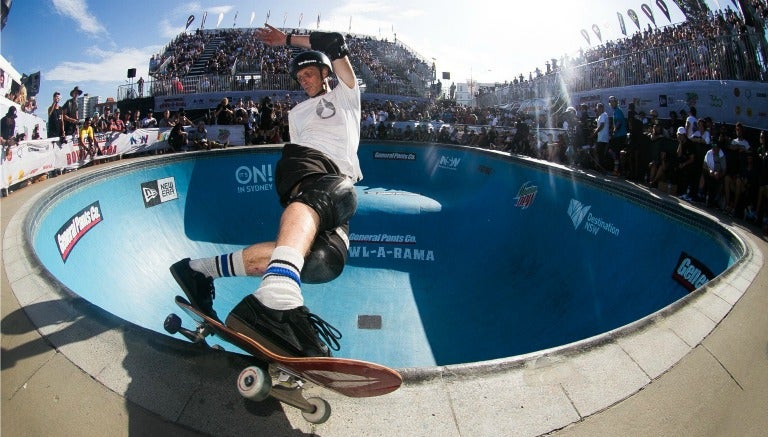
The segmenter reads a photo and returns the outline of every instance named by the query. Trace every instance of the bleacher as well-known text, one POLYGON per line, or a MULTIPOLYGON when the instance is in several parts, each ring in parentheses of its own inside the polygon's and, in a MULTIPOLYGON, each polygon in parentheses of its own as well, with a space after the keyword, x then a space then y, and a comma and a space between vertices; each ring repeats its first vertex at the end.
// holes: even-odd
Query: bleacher
MULTIPOLYGON (((290 62, 297 49, 285 47, 270 47, 257 40, 253 35, 254 29, 211 29, 182 34, 169 43, 162 52, 154 56, 150 61, 148 88, 153 96, 183 93, 226 90, 217 86, 229 87, 241 82, 253 89, 292 89, 288 75, 290 62), (178 87, 170 84, 177 80, 183 85, 178 87), (218 85, 204 87, 201 82, 218 85)), ((427 97, 434 73, 423 59, 403 45, 363 35, 347 34, 346 39, 352 55, 351 59, 356 72, 365 84, 368 92, 406 96, 427 97)), ((286 29, 287 32, 305 34, 310 31, 304 29, 286 29)))

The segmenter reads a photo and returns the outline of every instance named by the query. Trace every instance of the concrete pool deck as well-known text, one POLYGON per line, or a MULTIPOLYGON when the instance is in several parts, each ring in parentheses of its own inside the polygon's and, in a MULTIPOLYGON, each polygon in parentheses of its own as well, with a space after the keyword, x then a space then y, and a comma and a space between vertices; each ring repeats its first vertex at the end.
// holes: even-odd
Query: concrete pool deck
MULTIPOLYGON (((747 245, 747 257, 707 285, 704 291, 628 327, 565 347, 487 363, 480 371, 474 366, 451 366, 428 369, 401 369, 408 381, 399 391, 379 398, 350 399, 311 387, 309 391, 327 398, 334 412, 327 424, 308 424, 296 410, 273 401, 257 404, 244 401, 235 391, 234 379, 246 362, 239 356, 208 351, 125 323, 60 290, 46 279, 24 248, 22 225, 30 205, 56 185, 105 167, 99 165, 26 187, 2 199, 3 266, 0 287, 2 291, 2 435, 207 435, 312 435, 336 436, 411 435, 567 435, 763 435, 768 423, 768 273, 762 266, 768 243, 753 230, 732 222, 730 227, 747 245)), ((728 217, 713 217, 727 224, 728 217)))

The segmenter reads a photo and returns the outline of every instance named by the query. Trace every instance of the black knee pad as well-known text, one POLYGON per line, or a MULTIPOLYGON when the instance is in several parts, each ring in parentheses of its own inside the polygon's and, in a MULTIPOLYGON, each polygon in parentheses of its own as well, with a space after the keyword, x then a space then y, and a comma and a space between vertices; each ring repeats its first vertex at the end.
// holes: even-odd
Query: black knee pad
POLYGON ((324 232, 318 235, 309 253, 305 259, 305 263, 301 273, 301 279, 302 283, 323 283, 331 281, 341 274, 345 265, 347 257, 347 240, 338 233, 347 233, 342 229, 324 232))
POLYGON ((300 191, 290 201, 298 201, 307 205, 314 209, 320 218, 320 224, 319 231, 325 231, 334 229, 348 221, 354 213, 357 207, 356 194, 353 183, 348 178, 338 175, 326 174, 300 183, 300 191))

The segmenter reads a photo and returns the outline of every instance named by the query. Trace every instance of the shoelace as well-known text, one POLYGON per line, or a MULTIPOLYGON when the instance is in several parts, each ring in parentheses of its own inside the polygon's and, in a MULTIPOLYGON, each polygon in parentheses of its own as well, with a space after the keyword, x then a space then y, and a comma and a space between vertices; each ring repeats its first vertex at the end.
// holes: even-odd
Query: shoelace
POLYGON ((342 338, 341 332, 336 328, 318 316, 312 313, 308 313, 307 317, 315 328, 318 334, 330 349, 337 351, 341 348, 338 339, 342 338))

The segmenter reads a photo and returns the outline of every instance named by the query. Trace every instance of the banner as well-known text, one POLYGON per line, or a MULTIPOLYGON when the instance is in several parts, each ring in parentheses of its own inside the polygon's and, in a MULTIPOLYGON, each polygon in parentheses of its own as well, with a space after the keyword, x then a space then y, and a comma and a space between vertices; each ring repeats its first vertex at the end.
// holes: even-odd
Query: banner
POLYGON ((651 9, 647 4, 643 3, 641 6, 641 8, 646 15, 654 25, 654 27, 657 27, 655 21, 655 19, 653 13, 651 9))
POLYGON ((595 34, 600 42, 601 44, 602 42, 601 32, 599 28, 596 24, 595 24, 592 25, 592 30, 595 34))
POLYGON ((619 12, 617 12, 618 20, 620 25, 620 29, 623 35, 626 36, 627 34, 624 20, 623 15, 619 12))
POLYGON ((673 279, 679 283, 690 292, 701 287, 711 280, 715 276, 709 268, 702 262, 683 251, 680 255, 672 274, 673 279))
POLYGON ((707 81, 691 81, 638 85, 570 93, 571 104, 575 106, 582 103, 606 102, 611 95, 617 96, 620 102, 635 102, 636 111, 649 113, 652 108, 657 111, 661 119, 669 119, 669 112, 678 112, 682 109, 687 110, 694 105, 700 114, 706 114, 719 122, 733 125, 738 122, 756 129, 768 129, 768 82, 731 81, 725 82, 715 80, 707 81))
POLYGON ((639 31, 640 29, 639 19, 636 13, 633 9, 628 9, 627 13, 630 18, 636 26, 639 31))
POLYGON ((671 23, 671 19, 670 15, 669 10, 666 4, 663 0, 656 0, 656 4, 657 6, 662 12, 668 20, 671 23))
POLYGON ((202 18, 200 27, 201 31, 204 27, 205 22, 207 17, 207 11, 205 11, 202 18))
POLYGON ((186 24, 185 31, 187 30, 194 20, 194 15, 190 15, 187 20, 186 24))
MULTIPOLYGON (((60 142, 58 137, 38 140, 24 141, 16 145, 2 148, 4 152, 0 168, 0 188, 5 189, 15 184, 53 172, 74 170, 92 163, 126 155, 138 154, 156 150, 164 150, 168 148, 167 138, 172 128, 151 128, 149 129, 138 129, 127 134, 114 132, 96 133, 96 140, 104 150, 104 154, 96 156, 92 159, 77 143, 77 138, 67 137, 64 143, 60 142)), ((229 142, 231 146, 241 146, 245 144, 243 125, 207 125, 208 139, 223 143, 229 142)), ((195 128, 190 126, 185 129, 189 132, 195 128)))
POLYGON ((591 46, 590 38, 588 32, 584 29, 582 29, 581 32, 582 36, 585 38, 589 45, 590 44, 591 46))

